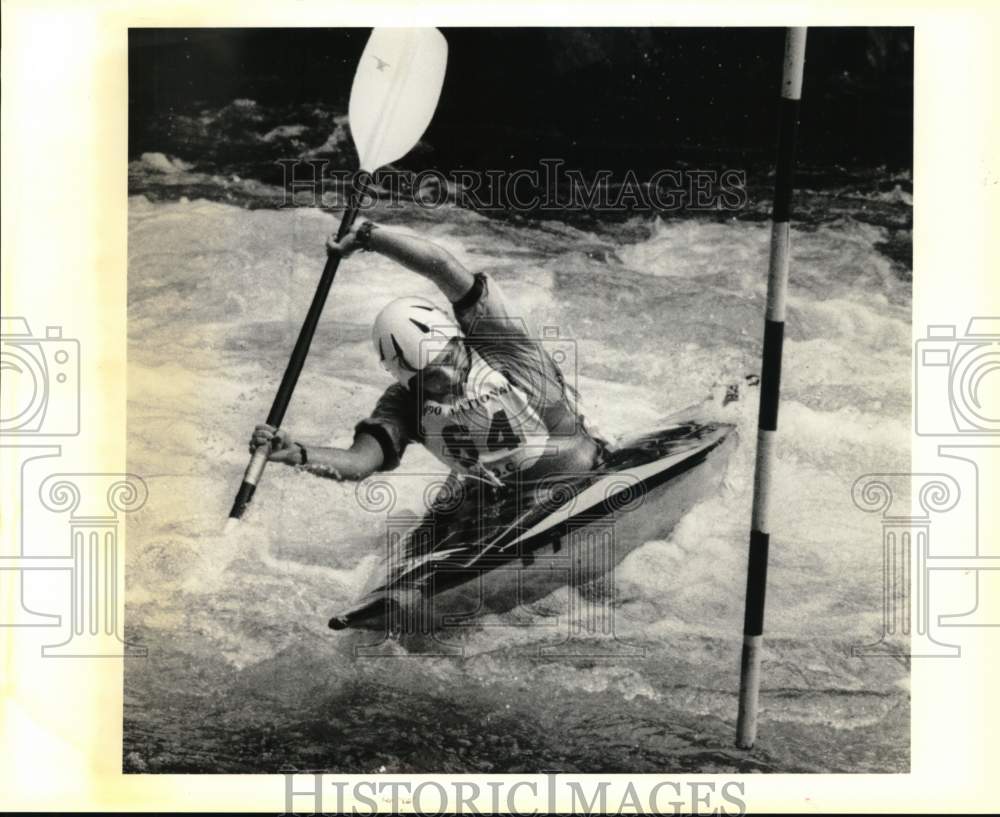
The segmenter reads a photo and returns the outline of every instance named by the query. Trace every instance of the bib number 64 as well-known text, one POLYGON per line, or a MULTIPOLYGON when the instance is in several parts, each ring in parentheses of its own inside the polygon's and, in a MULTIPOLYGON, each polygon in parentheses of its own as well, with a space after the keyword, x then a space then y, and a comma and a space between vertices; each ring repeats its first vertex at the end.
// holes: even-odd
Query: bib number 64
MULTIPOLYGON (((442 428, 441 434, 449 454, 462 465, 467 467, 477 462, 481 452, 468 427, 460 424, 452 424, 442 428)), ((523 442, 511 425, 509 418, 503 409, 493 415, 485 440, 485 449, 490 452, 519 447, 523 442)))

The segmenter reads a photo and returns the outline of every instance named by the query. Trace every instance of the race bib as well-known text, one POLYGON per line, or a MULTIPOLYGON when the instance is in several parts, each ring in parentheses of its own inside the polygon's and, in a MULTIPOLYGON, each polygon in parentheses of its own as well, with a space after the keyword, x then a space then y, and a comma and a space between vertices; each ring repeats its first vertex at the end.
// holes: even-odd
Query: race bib
POLYGON ((533 464, 547 451, 549 436, 546 426, 531 404, 526 393, 482 360, 478 355, 474 355, 465 398, 448 403, 426 400, 422 407, 422 429, 425 446, 444 463, 468 473, 476 473, 485 468, 500 480, 533 464))

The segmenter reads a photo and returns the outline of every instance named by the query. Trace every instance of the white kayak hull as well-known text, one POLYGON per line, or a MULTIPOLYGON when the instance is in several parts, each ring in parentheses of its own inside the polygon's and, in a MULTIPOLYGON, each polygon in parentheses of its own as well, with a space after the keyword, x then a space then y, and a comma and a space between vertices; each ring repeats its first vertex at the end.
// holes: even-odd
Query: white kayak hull
POLYGON ((330 628, 379 630, 389 633, 422 632, 460 626, 483 613, 501 613, 542 598, 560 587, 586 585, 603 576, 613 577, 613 567, 644 542, 668 535, 677 522, 695 505, 718 490, 737 436, 731 424, 686 422, 625 440, 611 451, 600 473, 574 476, 545 495, 552 498, 517 516, 515 524, 493 525, 463 509, 440 521, 429 516, 423 522, 423 536, 439 540, 422 554, 390 555, 369 582, 369 587, 357 604, 330 619, 330 628))

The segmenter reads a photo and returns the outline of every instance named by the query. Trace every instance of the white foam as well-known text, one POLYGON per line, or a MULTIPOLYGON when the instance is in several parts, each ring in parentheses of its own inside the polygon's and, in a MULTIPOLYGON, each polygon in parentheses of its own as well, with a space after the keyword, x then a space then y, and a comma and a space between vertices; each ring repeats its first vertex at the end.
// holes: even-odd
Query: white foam
MULTIPOLYGON (((247 210, 207 201, 156 204, 135 196, 129 211, 129 470, 151 477, 151 498, 129 543, 130 586, 148 609, 160 598, 167 608, 183 594, 234 607, 251 596, 259 616, 323 621, 323 612, 352 603, 383 547, 384 517, 360 508, 353 486, 326 481, 280 466, 269 466, 243 523, 227 534, 219 532, 246 465, 249 433, 265 416, 325 259, 324 238, 336 228, 336 219, 316 210, 247 210)), ((766 224, 647 220, 648 237, 625 245, 551 221, 537 227, 495 222, 451 208, 406 222, 403 228, 435 239, 473 270, 487 269, 500 281, 512 312, 534 328, 554 324, 577 343, 579 386, 589 415, 610 436, 646 429, 672 410, 700 399, 712 386, 758 370, 768 235, 766 224), (612 250, 593 254, 590 244, 612 250)), ((910 340, 907 285, 873 246, 887 237, 884 228, 846 221, 793 232, 793 260, 779 429, 773 592, 769 597, 769 625, 792 634, 802 615, 822 613, 847 633, 865 629, 879 609, 879 587, 867 588, 865 575, 844 578, 839 556, 863 574, 878 549, 867 526, 857 523, 847 490, 863 469, 879 470, 908 461, 910 340), (836 605, 844 586, 861 602, 848 609, 836 605)), ((727 410, 741 435, 723 491, 687 514, 668 538, 638 547, 618 569, 627 613, 655 633, 739 634, 756 422, 756 393, 727 410)), ((344 443, 390 382, 371 357, 368 324, 384 303, 404 292, 446 303, 432 284, 374 253, 359 253, 342 265, 284 426, 296 437, 315 444, 344 443)), ((392 477, 400 508, 422 511, 426 485, 442 468, 415 446, 392 477)))

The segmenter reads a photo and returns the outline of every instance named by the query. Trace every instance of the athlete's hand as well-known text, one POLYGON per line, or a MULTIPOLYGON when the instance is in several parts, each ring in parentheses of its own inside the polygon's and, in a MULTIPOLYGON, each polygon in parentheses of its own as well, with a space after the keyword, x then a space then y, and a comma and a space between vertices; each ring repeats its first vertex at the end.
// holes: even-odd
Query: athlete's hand
POLYGON ((261 424, 256 426, 251 438, 249 446, 251 454, 263 446, 268 448, 268 461, 294 465, 300 464, 302 459, 302 448, 291 440, 290 435, 285 431, 266 424, 261 424))
POLYGON ((357 236, 359 230, 369 221, 366 219, 358 219, 351 227, 346 235, 338 242, 336 239, 336 234, 331 234, 328 238, 326 244, 327 251, 329 255, 338 257, 344 259, 362 247, 357 236))

